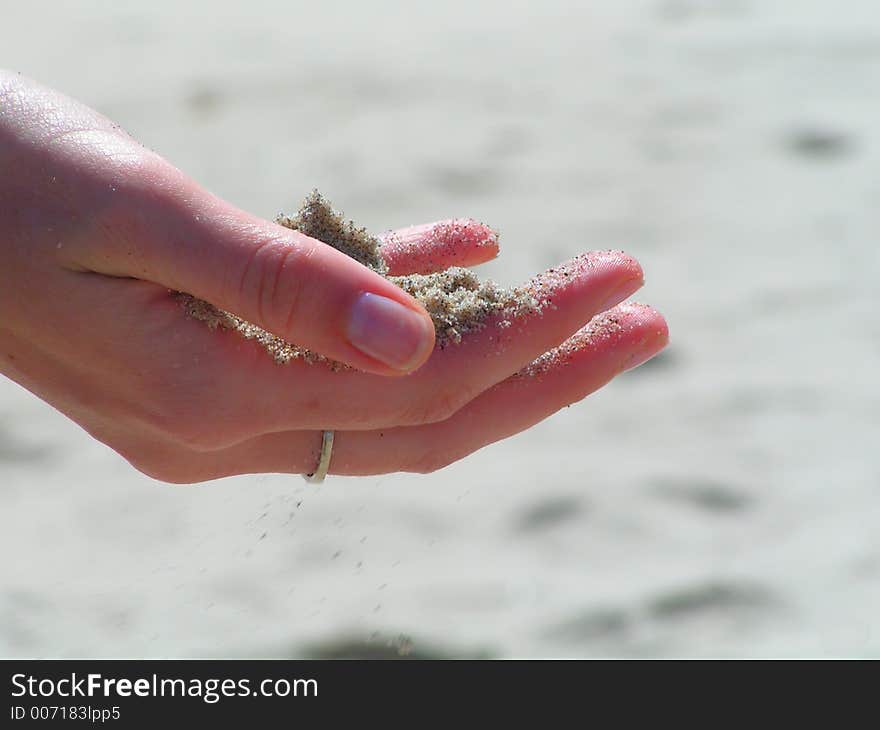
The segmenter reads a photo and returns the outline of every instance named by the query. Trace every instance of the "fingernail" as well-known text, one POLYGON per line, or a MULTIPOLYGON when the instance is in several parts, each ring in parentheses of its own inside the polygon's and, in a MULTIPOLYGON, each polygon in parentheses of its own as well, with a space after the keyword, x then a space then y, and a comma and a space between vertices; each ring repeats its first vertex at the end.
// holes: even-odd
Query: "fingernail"
POLYGON ((351 344, 359 350, 396 370, 407 371, 413 368, 424 356, 433 343, 433 330, 430 321, 411 309, 389 298, 370 293, 364 293, 359 296, 352 309, 348 326, 348 338, 351 344))
POLYGON ((664 349, 667 343, 663 340, 651 339, 641 345, 639 349, 634 352, 626 362, 623 369, 623 373, 634 369, 651 359, 664 349))
POLYGON ((617 286, 613 291, 598 307, 598 312, 604 312, 620 303, 637 291, 641 288, 644 282, 641 278, 626 280, 617 286))

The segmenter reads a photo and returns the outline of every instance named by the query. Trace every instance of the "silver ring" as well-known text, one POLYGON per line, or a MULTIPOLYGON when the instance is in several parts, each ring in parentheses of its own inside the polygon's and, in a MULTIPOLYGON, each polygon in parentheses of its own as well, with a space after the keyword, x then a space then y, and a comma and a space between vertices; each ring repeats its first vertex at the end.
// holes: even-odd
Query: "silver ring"
POLYGON ((322 437, 322 443, 319 461, 317 466, 314 472, 310 474, 302 474, 303 478, 310 483, 320 483, 324 481, 329 469, 331 459, 334 440, 334 431, 330 430, 324 430, 322 437))

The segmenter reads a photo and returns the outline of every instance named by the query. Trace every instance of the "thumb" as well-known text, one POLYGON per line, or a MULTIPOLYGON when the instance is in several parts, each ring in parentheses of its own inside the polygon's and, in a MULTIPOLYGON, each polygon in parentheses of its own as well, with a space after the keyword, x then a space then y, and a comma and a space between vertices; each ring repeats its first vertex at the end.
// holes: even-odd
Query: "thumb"
POLYGON ((143 234, 148 240, 127 262, 134 275, 195 296, 298 345, 361 370, 384 375, 401 375, 420 367, 433 352, 434 324, 421 304, 391 282, 324 243, 239 210, 188 182, 189 195, 162 196, 161 210, 151 215, 139 208, 143 234))

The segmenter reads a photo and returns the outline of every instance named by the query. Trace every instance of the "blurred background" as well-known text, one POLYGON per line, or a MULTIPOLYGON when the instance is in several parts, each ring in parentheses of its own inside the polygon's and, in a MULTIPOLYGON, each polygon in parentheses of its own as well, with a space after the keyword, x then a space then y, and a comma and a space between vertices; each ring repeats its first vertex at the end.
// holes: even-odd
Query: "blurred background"
POLYGON ((433 475, 329 480, 319 488, 283 474, 235 478, 189 487, 163 485, 141 475, 58 413, 7 379, 0 388, 0 656, 402 656, 503 657, 598 656, 880 656, 880 390, 880 322, 875 301, 880 265, 880 10, 875 0, 593 0, 589 2, 154 2, 2 2, 0 62, 96 107, 216 193, 266 218, 295 207, 316 186, 350 217, 375 231, 454 216, 474 216, 502 230, 502 255, 485 273, 509 285, 588 248, 623 248, 642 261, 648 284, 638 296, 667 314, 673 342, 664 355, 538 426, 433 475))

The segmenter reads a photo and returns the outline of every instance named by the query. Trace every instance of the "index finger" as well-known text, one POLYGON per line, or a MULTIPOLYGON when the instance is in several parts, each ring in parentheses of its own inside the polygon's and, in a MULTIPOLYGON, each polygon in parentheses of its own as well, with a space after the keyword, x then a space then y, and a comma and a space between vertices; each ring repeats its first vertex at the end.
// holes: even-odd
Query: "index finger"
POLYGON ((476 220, 464 218, 417 225, 388 232, 381 236, 381 252, 391 275, 404 275, 414 273, 426 274, 442 271, 453 266, 466 267, 478 265, 496 257, 499 249, 499 232, 476 220))

